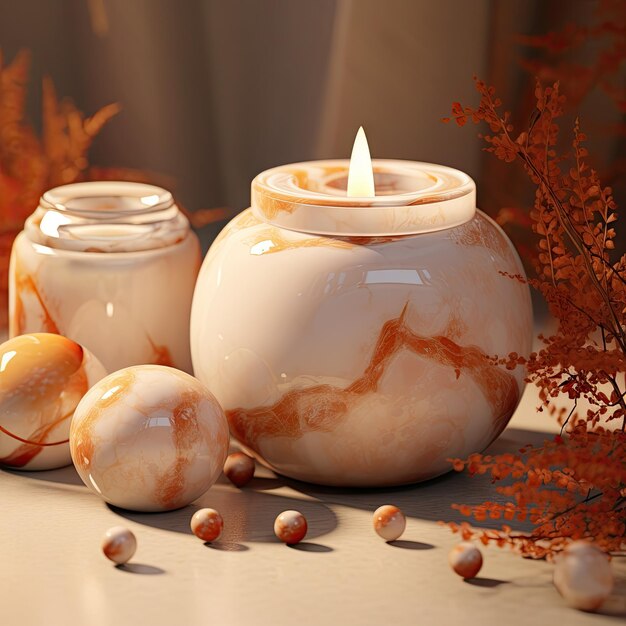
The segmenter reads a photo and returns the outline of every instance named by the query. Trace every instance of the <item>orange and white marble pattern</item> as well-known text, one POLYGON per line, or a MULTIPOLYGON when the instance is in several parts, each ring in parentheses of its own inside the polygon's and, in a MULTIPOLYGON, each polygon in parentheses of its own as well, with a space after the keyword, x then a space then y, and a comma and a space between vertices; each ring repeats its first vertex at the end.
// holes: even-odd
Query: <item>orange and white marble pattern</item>
POLYGON ((298 543, 304 539, 308 530, 308 524, 306 519, 303 514, 298 511, 292 510, 286 510, 277 516, 274 523, 274 533, 279 540, 289 545, 293 545, 298 543))
POLYGON ((109 371, 144 363, 168 365, 191 371, 188 333, 191 299, 200 262, 200 250, 197 238, 192 232, 177 244, 163 248, 133 252, 79 252, 55 249, 34 243, 22 232, 15 240, 11 259, 9 316, 11 336, 31 332, 56 332, 66 335, 86 347, 99 358, 109 371))
POLYGON ((103 554, 110 560, 119 565, 125 564, 134 556, 137 546, 137 541, 135 535, 128 528, 121 526, 116 526, 107 530, 102 540, 101 547, 103 554))
POLYGON ((83 482, 106 501, 122 508, 146 512, 171 510, 185 506, 208 490, 220 474, 228 452, 229 436, 228 427, 223 411, 211 393, 197 380, 184 372, 164 366, 146 365, 127 368, 111 374, 94 386, 77 407, 71 424, 70 441, 72 459, 83 482))
POLYGON ((497 224, 478 210, 471 221, 456 227, 405 237, 342 238, 352 245, 332 245, 336 238, 282 229, 254 218, 249 209, 232 221, 206 257, 196 287, 191 319, 192 357, 196 376, 210 387, 225 410, 234 436, 268 466, 293 478, 332 485, 377 486, 409 483, 430 478, 450 470, 449 457, 463 457, 488 446, 503 430, 516 408, 525 383, 522 367, 511 372, 493 363, 488 357, 530 352, 532 333, 532 311, 528 286, 503 274, 524 274, 517 252, 497 224))
POLYGON ((374 159, 372 163, 377 196, 354 199, 346 195, 348 164, 345 160, 304 162, 280 166, 260 173, 252 182, 251 197, 253 210, 258 218, 294 231, 336 235, 401 235, 436 231, 443 227, 457 226, 471 219, 475 212, 476 189, 473 181, 466 173, 442 165, 398 160, 374 159), (353 219, 354 207, 358 207, 359 219, 353 219))
POLYGON ((195 375, 209 386, 225 410, 232 432, 246 450, 276 471, 301 480, 341 486, 385 486, 427 479, 452 469, 448 459, 484 449, 504 429, 518 403, 525 382, 522 367, 509 372, 492 357, 531 351, 532 311, 528 286, 513 277, 524 273, 516 250, 496 223, 475 208, 476 184, 465 173, 435 164, 387 160, 373 160, 376 196, 355 199, 346 195, 348 161, 319 161, 282 166, 259 174, 252 183, 252 207, 232 220, 218 237, 205 258, 194 293, 191 321, 192 357, 195 375))
POLYGON ((217 540, 221 536, 224 526, 224 522, 222 516, 217 510, 209 508, 204 508, 195 512, 190 521, 190 529, 197 537, 206 542, 212 542, 217 540))
POLYGON ((454 572, 465 579, 470 579, 476 577, 483 565, 483 559, 482 554, 478 548, 471 542, 466 541, 460 543, 453 547, 448 556, 449 563, 454 572))
POLYGON ((93 355, 76 343, 60 335, 42 333, 23 335, 13 338, 0 345, 0 465, 24 470, 44 470, 62 467, 71 463, 69 440, 70 420, 78 403, 91 386, 106 375, 105 369, 93 355))
POLYGON ((223 470, 225 476, 236 486, 240 488, 248 484, 254 476, 255 470, 255 463, 253 458, 242 452, 238 451, 228 455, 223 470))
POLYGON ((394 505, 382 505, 373 513, 373 526, 376 533, 386 541, 395 541, 404 533, 406 526, 406 518, 402 511, 394 505))
POLYGON ((178 209, 169 192, 154 186, 114 182, 90 182, 62 186, 45 193, 38 207, 14 242, 9 272, 9 319, 11 336, 32 332, 53 332, 65 335, 89 349, 111 371, 138 364, 160 364, 191 371, 189 340, 189 320, 192 295, 201 260, 199 243, 186 218, 178 209))

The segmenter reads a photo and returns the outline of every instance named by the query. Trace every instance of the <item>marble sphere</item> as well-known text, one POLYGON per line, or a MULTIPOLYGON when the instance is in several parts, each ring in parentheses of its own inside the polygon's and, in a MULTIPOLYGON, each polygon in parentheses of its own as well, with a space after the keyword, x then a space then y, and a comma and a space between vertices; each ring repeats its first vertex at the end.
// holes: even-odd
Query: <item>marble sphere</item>
POLYGON ((16 336, 0 345, 0 465, 16 469, 31 470, 50 470, 71 464, 69 441, 70 420, 80 400, 92 385, 106 375, 106 371, 99 361, 78 343, 57 334, 39 333, 16 336))
POLYGON ((173 510, 185 506, 208 490, 221 473, 228 452, 229 436, 228 426, 222 408, 206 387, 195 378, 177 369, 155 365, 139 365, 120 370, 108 376, 92 388, 77 407, 71 424, 70 443, 72 459, 83 482, 106 501, 121 508, 145 512, 173 510))

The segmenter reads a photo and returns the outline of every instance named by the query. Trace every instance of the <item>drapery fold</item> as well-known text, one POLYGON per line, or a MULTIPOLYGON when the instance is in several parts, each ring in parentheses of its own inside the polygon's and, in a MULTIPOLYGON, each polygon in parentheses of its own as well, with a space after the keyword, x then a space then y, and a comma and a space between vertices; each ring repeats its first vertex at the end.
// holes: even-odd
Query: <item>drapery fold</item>
MULTIPOLYGON (((579 1, 564 3, 553 0, 477 0, 473 2, 413 0, 185 0, 57 0, 54 4, 32 0, 17 0, 0 5, 0 46, 9 59, 23 46, 33 51, 32 87, 28 106, 33 120, 39 119, 41 76, 51 75, 60 95, 68 95, 88 114, 111 100, 120 102, 124 110, 98 137, 90 153, 93 164, 132 167, 160 174, 189 209, 223 206, 239 209, 248 205, 250 180, 261 170, 284 162, 331 157, 347 157, 358 125, 365 125, 373 156, 434 161, 467 170, 479 182, 479 202, 491 212, 512 199, 503 192, 513 189, 527 202, 522 183, 512 178, 510 189, 498 182, 499 170, 484 157, 474 129, 459 129, 439 124, 453 100, 475 102, 471 75, 477 74, 494 83, 519 119, 527 115, 533 79, 518 61, 526 52, 516 40, 516 34, 551 31, 576 18, 587 19, 593 2, 579 1)), ((621 139, 615 136, 596 147, 600 154, 615 154, 621 139)), ((596 98, 591 115, 621 117, 596 98)), ((223 222, 205 230, 207 243, 223 222)))

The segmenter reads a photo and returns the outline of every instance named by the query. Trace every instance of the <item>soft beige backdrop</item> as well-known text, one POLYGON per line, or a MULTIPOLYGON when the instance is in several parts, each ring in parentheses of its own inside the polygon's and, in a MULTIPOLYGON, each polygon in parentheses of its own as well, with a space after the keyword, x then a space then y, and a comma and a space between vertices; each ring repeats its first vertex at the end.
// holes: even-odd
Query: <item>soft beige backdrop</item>
MULTIPOLYGON (((491 172, 474 128, 460 129, 439 123, 454 100, 476 102, 472 81, 473 73, 496 83, 505 100, 525 118, 531 103, 533 78, 519 67, 520 55, 529 53, 515 40, 518 33, 542 33, 575 19, 588 21, 599 2, 589 0, 250 0, 1 0, 0 5, 0 45, 9 59, 23 46, 33 50, 33 80, 29 103, 32 119, 39 120, 41 75, 51 74, 60 94, 70 96, 88 113, 115 99, 125 108, 96 141, 91 154, 93 163, 147 169, 170 177, 165 183, 176 187, 177 196, 191 209, 227 205, 239 210, 248 204, 250 180, 262 169, 290 161, 348 156, 357 127, 365 125, 374 156, 427 160, 459 167, 478 179, 479 204, 492 212, 504 204, 528 199, 523 183, 515 178, 503 186, 491 172)), ((617 113, 596 98, 589 113, 608 120, 617 113)), ((599 148, 613 155, 623 144, 623 139, 613 138, 599 148)), ((207 241, 218 225, 204 233, 207 241)))

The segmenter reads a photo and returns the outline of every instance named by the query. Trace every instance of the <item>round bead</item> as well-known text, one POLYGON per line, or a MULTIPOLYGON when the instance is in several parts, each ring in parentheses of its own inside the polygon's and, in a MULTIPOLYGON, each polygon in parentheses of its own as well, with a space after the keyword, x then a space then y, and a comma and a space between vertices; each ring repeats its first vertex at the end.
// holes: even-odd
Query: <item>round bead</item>
POLYGON ((211 542, 217 540, 222 533, 224 524, 223 519, 219 512, 214 509, 208 508, 204 508, 197 511, 191 518, 190 525, 192 532, 199 538, 206 542, 211 542))
POLYGON ((610 595, 614 585, 614 578, 610 563, 605 553, 588 541, 575 541, 567 546, 556 558, 554 574, 554 585, 570 606, 577 609, 588 611, 596 611, 610 595))
POLYGON ((457 574, 465 579, 470 579, 475 577, 481 569, 483 562, 482 552, 471 542, 461 542, 452 549, 449 554, 449 563, 452 568, 457 574))
POLYGON ((92 385, 106 375, 104 368, 94 356, 75 342, 57 334, 37 333, 14 337, 0 345, 0 465, 27 470, 44 470, 62 467, 71 463, 70 448, 68 441, 71 417, 80 400, 92 385))
POLYGON ((373 519, 373 526, 376 533, 386 541, 393 541, 399 538, 404 532, 406 525, 406 518, 400 509, 393 505, 383 505, 374 512, 373 519))
POLYGON ((169 367, 153 365, 140 365, 117 371, 96 384, 85 396, 76 409, 71 425, 70 442, 72 458, 83 482, 109 503, 127 509, 145 512, 171 510, 185 506, 208 490, 220 474, 228 451, 229 433, 224 413, 215 398, 198 380, 183 372, 169 367))
POLYGON ((223 470, 226 477, 237 487, 243 487, 253 478, 255 470, 255 461, 249 456, 242 452, 236 452, 229 455, 226 460, 223 470))
POLYGON ((116 526, 107 530, 103 538, 102 545, 102 550, 105 556, 110 560, 118 564, 123 564, 129 561, 135 553, 137 546, 136 536, 127 528, 120 526, 116 526))
POLYGON ((278 515, 274 524, 274 531, 277 538, 281 541, 287 544, 295 544, 301 541, 306 535, 308 527, 306 519, 300 512, 293 510, 287 510, 278 515))

